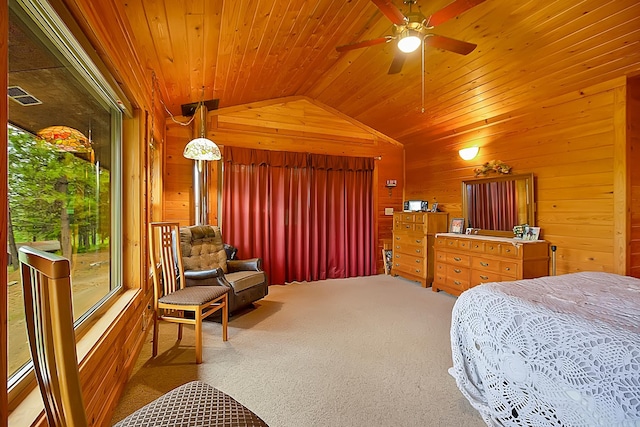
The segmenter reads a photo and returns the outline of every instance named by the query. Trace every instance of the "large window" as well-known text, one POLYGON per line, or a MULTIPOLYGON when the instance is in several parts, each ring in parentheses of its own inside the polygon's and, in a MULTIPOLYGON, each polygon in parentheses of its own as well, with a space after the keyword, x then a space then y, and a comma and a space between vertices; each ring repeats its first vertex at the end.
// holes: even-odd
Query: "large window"
POLYGON ((118 158, 121 135, 121 112, 114 97, 95 67, 48 5, 44 2, 25 0, 10 0, 9 33, 9 54, 8 197, 9 212, 7 249, 9 254, 8 277, 8 355, 10 384, 15 383, 30 367, 30 357, 26 335, 17 251, 20 246, 26 245, 59 254, 71 260, 74 316, 77 327, 120 287, 119 177, 118 158))

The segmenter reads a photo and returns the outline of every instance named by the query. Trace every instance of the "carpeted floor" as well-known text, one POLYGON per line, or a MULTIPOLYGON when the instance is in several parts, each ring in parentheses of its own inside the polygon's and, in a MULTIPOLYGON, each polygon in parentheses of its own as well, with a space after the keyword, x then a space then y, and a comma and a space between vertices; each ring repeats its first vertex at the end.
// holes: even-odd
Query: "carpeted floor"
POLYGON ((256 304, 256 308, 233 317, 229 324, 229 341, 225 343, 221 340, 220 323, 205 321, 203 364, 195 365, 193 328, 186 327, 182 343, 176 343, 176 325, 161 323, 159 357, 151 360, 151 332, 114 416, 115 422, 172 388, 194 379, 205 381, 235 398, 256 413, 272 427, 377 426, 484 426, 482 419, 464 398, 447 372, 451 362, 449 333, 451 313, 455 298, 443 292, 435 293, 405 279, 381 276, 322 281, 270 287, 268 296, 256 304))

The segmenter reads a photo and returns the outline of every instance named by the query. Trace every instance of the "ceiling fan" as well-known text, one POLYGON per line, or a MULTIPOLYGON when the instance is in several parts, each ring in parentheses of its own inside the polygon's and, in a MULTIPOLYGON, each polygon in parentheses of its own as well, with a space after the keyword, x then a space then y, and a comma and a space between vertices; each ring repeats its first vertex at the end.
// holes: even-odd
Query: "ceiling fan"
POLYGON ((387 74, 396 74, 400 72, 406 59, 406 54, 415 51, 424 42, 425 46, 431 46, 463 55, 467 55, 475 49, 477 45, 443 36, 430 33, 433 28, 447 21, 456 17, 464 12, 485 1, 486 0, 456 0, 433 14, 427 18, 420 11, 412 12, 410 7, 415 4, 415 0, 406 0, 402 2, 409 5, 409 12, 405 15, 389 0, 371 0, 386 17, 393 23, 392 34, 377 38, 340 46, 335 49, 339 52, 343 52, 389 42, 397 39, 398 50, 395 54, 387 74))

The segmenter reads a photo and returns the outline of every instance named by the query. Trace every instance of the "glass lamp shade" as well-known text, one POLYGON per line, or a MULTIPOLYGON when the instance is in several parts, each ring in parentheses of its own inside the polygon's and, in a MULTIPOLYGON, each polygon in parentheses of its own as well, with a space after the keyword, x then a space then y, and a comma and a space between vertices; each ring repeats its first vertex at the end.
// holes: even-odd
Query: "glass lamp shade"
POLYGON ((414 51, 420 47, 421 43, 421 39, 414 35, 408 34, 403 37, 398 41, 397 45, 400 50, 405 53, 410 53, 414 51))
POLYGON ((212 141, 206 138, 202 137, 191 140, 186 146, 182 155, 186 158, 196 160, 207 160, 209 161, 221 159, 221 152, 217 145, 212 141))
POLYGON ((81 132, 73 128, 66 126, 53 126, 40 130, 36 136, 54 146, 57 150, 70 152, 83 153, 93 152, 92 151, 91 141, 81 132))
POLYGON ((460 149, 459 152, 460 157, 464 160, 470 160, 474 159, 477 155, 479 151, 479 147, 477 146, 471 146, 473 147, 463 148, 465 149, 460 149))

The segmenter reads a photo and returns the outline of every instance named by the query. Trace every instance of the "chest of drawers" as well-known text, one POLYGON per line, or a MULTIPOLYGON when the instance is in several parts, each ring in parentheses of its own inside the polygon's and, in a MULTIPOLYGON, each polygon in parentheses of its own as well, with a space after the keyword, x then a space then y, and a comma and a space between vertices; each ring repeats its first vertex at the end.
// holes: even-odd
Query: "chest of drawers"
POLYGON ((432 283, 434 267, 433 247, 435 234, 447 230, 447 213, 441 212, 403 212, 394 214, 393 237, 393 262, 391 271, 393 275, 420 282, 422 286, 426 287, 432 283))
POLYGON ((460 295, 463 291, 482 283, 500 281, 508 281, 539 277, 549 275, 549 244, 545 241, 526 241, 508 238, 502 238, 486 236, 471 236, 449 233, 443 233, 436 236, 434 245, 435 253, 435 266, 433 291, 443 290, 454 295, 460 295))

